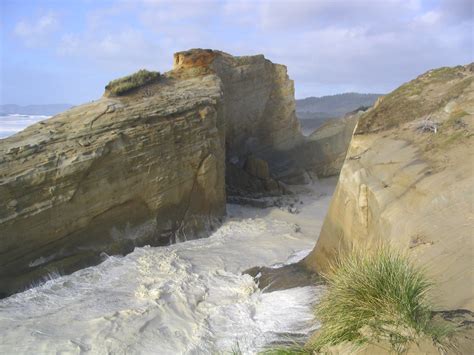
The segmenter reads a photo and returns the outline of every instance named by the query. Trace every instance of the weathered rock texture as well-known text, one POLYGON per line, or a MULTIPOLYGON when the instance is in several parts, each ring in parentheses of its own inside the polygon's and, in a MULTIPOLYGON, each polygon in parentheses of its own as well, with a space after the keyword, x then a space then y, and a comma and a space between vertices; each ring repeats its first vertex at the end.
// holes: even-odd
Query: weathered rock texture
POLYGON ((415 262, 425 267, 439 287, 434 290, 437 304, 445 309, 468 308, 474 310, 474 216, 473 212, 474 190, 473 160, 474 100, 474 64, 433 70, 402 86, 379 101, 376 106, 361 117, 352 140, 329 211, 326 218, 315 249, 304 261, 306 266, 318 272, 326 272, 330 263, 341 252, 355 246, 370 248, 382 242, 389 243, 400 249, 409 251, 415 262))
POLYGON ((238 57, 234 57, 223 52, 207 50, 191 51, 175 53, 174 71, 180 71, 188 69, 202 71, 208 70, 217 74, 221 80, 226 111, 226 153, 228 160, 232 160, 236 163, 244 164, 249 155, 271 154, 276 151, 290 149, 297 145, 302 138, 299 128, 299 123, 295 114, 294 85, 288 76, 286 66, 272 63, 262 55, 238 57))
POLYGON ((214 74, 183 80, 165 78, 159 83, 122 98, 103 98, 95 102, 77 107, 31 127, 12 137, 1 141, 0 170, 0 220, 0 292, 9 293, 24 287, 31 281, 52 271, 67 272, 98 261, 101 251, 109 254, 124 253, 132 250, 134 246, 147 244, 158 245, 168 244, 176 238, 196 237, 198 233, 213 226, 225 212, 224 169, 224 117, 220 80, 214 74))
POLYGON ((285 190, 273 177, 278 175, 279 179, 284 179, 289 173, 287 169, 281 172, 280 166, 285 159, 284 154, 302 143, 303 139, 295 112, 294 88, 293 81, 289 79, 285 65, 271 63, 262 55, 239 57, 234 57, 223 52, 207 50, 193 50, 175 53, 174 72, 184 75, 213 72, 217 74, 221 80, 224 100, 226 128, 226 174, 227 194, 232 195, 247 195, 256 196, 281 194, 285 190), (248 168, 256 162, 265 167, 265 174, 256 174, 248 168))
POLYGON ((312 174, 318 176, 319 178, 333 176, 339 174, 343 165, 355 126, 361 113, 354 113, 340 119, 330 120, 311 134, 306 141, 297 152, 297 156, 302 157, 299 159, 294 159, 303 167, 312 174))
POLYGON ((288 184, 305 184, 310 182, 314 179, 327 177, 338 175, 343 165, 356 123, 362 112, 349 114, 342 118, 334 119, 330 120, 313 132, 310 136, 306 137, 299 141, 298 145, 290 149, 279 151, 274 160, 271 156, 268 161, 273 162, 272 168, 273 176, 276 180, 284 182, 288 184))
POLYGON ((99 262, 101 253, 113 254, 130 252, 138 244, 164 245, 181 238, 196 238, 214 226, 225 213, 225 164, 232 191, 269 194, 280 194, 283 188, 272 176, 272 166, 264 157, 270 157, 277 163, 276 152, 294 147, 300 142, 301 136, 294 110, 293 82, 289 79, 284 66, 272 63, 261 55, 249 57, 233 57, 223 52, 208 50, 192 50, 175 54, 173 70, 165 74, 158 80, 116 97, 107 91, 100 100, 74 108, 29 128, 12 137, 0 141, 0 271, 0 294, 9 294, 52 272, 68 273, 84 266, 99 262))

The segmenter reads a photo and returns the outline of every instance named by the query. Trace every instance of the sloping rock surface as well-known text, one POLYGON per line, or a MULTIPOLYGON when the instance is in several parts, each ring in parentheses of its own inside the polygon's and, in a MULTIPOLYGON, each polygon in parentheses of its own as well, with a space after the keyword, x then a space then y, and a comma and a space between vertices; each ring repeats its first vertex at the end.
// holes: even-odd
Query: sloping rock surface
POLYGON ((300 145, 299 149, 296 150, 295 161, 299 163, 302 168, 306 169, 311 175, 315 175, 319 178, 333 176, 339 174, 343 165, 355 126, 361 113, 354 113, 343 118, 331 120, 313 132, 306 140, 305 144, 300 145))
POLYGON ((291 150, 303 141, 295 112, 293 81, 288 78, 285 66, 272 63, 263 56, 235 57, 219 51, 196 49, 175 54, 173 70, 154 80, 120 95, 107 91, 101 99, 72 109, 33 126, 9 138, 0 141, 0 268, 0 294, 6 295, 21 289, 52 273, 67 273, 98 262, 107 254, 126 253, 143 244, 164 245, 180 240, 202 236, 216 225, 225 213, 225 177, 227 164, 228 191, 261 195, 277 195, 284 192, 281 184, 273 178, 279 152, 291 150))
POLYGON ((378 101, 375 107, 360 118, 342 169, 337 187, 315 249, 304 261, 307 267, 317 272, 326 272, 330 264, 341 251, 350 250, 354 245, 367 249, 384 242, 409 252, 415 262, 423 266, 439 286, 432 292, 437 305, 445 309, 474 309, 474 216, 473 212, 474 190, 474 64, 433 70, 404 85, 378 101))
POLYGON ((137 245, 166 245, 178 239, 194 238, 216 225, 225 213, 224 165, 225 139, 224 111, 221 82, 214 73, 182 79, 166 75, 158 82, 122 97, 107 97, 72 109, 31 127, 9 138, 0 141, 0 263, 0 293, 7 294, 23 288, 50 273, 66 273, 100 261, 102 253, 113 254, 130 252, 137 245))

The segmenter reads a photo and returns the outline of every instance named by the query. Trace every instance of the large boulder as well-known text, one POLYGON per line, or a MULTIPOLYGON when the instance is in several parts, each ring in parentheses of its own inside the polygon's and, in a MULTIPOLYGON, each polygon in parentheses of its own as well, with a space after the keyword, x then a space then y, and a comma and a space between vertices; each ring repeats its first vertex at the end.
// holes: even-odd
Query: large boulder
POLYGON ((379 101, 375 107, 360 117, 327 215, 315 248, 303 262, 308 268, 317 272, 326 272, 339 253, 357 246, 368 250, 383 242, 408 252, 416 263, 423 266, 439 286, 432 292, 437 305, 450 309, 467 308, 474 311, 474 272, 473 268, 474 252, 474 217, 473 212, 474 190, 473 176, 474 156, 474 64, 433 70, 402 86, 379 101))

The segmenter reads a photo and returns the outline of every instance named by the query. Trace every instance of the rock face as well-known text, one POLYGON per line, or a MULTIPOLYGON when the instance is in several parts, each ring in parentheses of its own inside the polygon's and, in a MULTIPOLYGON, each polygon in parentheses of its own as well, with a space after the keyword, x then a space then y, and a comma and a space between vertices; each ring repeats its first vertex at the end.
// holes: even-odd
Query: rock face
POLYGON ((285 189, 283 185, 271 177, 268 163, 264 160, 250 155, 246 160, 242 168, 235 164, 229 162, 226 166, 226 184, 228 196, 251 196, 254 198, 269 196, 276 196, 285 193, 285 189))
POLYGON ((306 144, 302 145, 298 155, 304 158, 297 160, 310 172, 320 177, 327 177, 339 174, 343 165, 355 126, 361 113, 353 113, 341 119, 330 120, 311 134, 307 139, 306 144))
POLYGON ((286 66, 272 63, 262 55, 237 57, 218 51, 204 50, 175 53, 174 70, 179 71, 188 69, 202 71, 208 70, 217 74, 221 80, 226 111, 226 156, 236 164, 244 164, 249 155, 260 156, 264 154, 272 154, 276 151, 287 150, 297 145, 302 139, 297 118, 295 114, 294 85, 288 76, 286 66))
POLYGON ((224 167, 224 115, 220 80, 214 74, 182 80, 163 78, 162 82, 122 98, 103 98, 95 102, 77 107, 46 121, 32 126, 12 137, 1 141, 0 170, 0 200, 8 203, 0 205, 0 292, 7 294, 22 288, 50 272, 67 273, 100 260, 100 253, 114 254, 130 252, 137 245, 165 245, 177 239, 197 236, 206 229, 216 225, 225 212, 224 167))
POLYGON ((9 138, 0 141, 0 271, 0 293, 4 295, 20 290, 49 273, 67 273, 101 261, 101 253, 111 254, 126 253, 141 244, 164 245, 177 240, 202 236, 216 225, 225 213, 225 165, 231 191, 280 194, 282 187, 272 176, 273 163, 277 162, 276 152, 294 147, 300 142, 301 136, 294 110, 294 89, 284 66, 272 63, 261 55, 249 57, 233 57, 223 52, 208 50, 193 50, 175 54, 173 70, 161 76, 159 80, 131 90, 122 96, 115 96, 108 92, 99 100, 72 109, 31 127, 9 138))
POLYGON ((285 65, 271 63, 263 55, 235 57, 219 51, 205 50, 192 50, 175 54, 174 72, 183 73, 215 73, 221 78, 226 118, 226 178, 228 195, 249 195, 254 196, 282 194, 283 189, 273 177, 277 175, 284 180, 286 171, 279 173, 281 164, 285 158, 283 153, 288 152, 303 142, 303 138, 295 112, 294 88, 293 81, 289 79, 285 65), (248 167, 256 159, 267 166, 268 173, 263 176, 258 176, 248 171, 248 167))
POLYGON ((473 213, 474 187, 473 179, 474 153, 473 135, 474 125, 474 64, 433 70, 402 86, 382 99, 370 110, 360 118, 345 161, 334 196, 315 249, 303 262, 307 267, 318 272, 325 272, 338 253, 355 245, 370 248, 383 241, 403 250, 407 250, 415 262, 423 266, 434 279, 439 287, 434 290, 437 304, 448 309, 465 308, 474 310, 474 274, 473 270, 474 250, 474 217, 473 213))
POLYGON ((298 145, 288 150, 279 151, 276 159, 269 158, 273 163, 273 177, 288 184, 305 184, 310 182, 314 179, 333 176, 339 174, 343 164, 355 126, 362 112, 349 114, 343 118, 330 120, 316 130, 309 136, 300 141, 298 145))

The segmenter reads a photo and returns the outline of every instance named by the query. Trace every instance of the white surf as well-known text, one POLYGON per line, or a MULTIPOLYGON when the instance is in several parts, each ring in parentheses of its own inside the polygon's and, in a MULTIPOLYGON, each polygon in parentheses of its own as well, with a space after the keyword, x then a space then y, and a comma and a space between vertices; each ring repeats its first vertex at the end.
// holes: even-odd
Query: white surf
POLYGON ((270 266, 287 262, 295 262, 305 256, 313 247, 323 221, 335 183, 334 179, 322 181, 300 191, 299 197, 303 204, 298 203, 299 215, 278 208, 258 209, 228 204, 228 217, 225 223, 208 238, 184 242, 166 247, 141 247, 124 257, 110 256, 102 264, 49 280, 44 284, 0 301, 0 353, 35 354, 207 354, 240 352, 244 354, 255 354, 276 340, 280 342, 295 335, 306 336, 317 327, 313 313, 313 305, 318 299, 322 290, 313 286, 301 287, 262 294, 250 275, 243 275, 241 271, 257 265, 270 266))
POLYGON ((0 115, 0 139, 5 138, 14 134, 37 122, 50 118, 52 116, 36 115, 29 115, 11 114, 6 115, 0 115))

